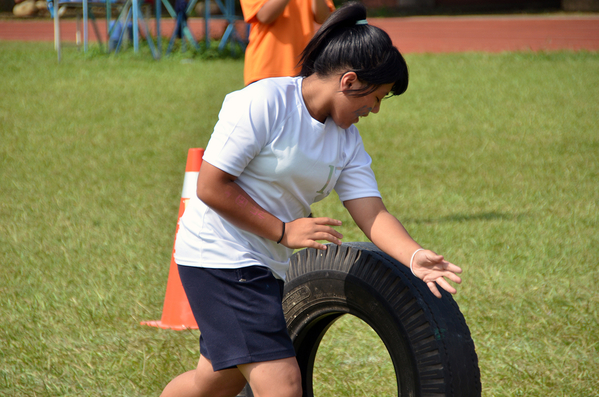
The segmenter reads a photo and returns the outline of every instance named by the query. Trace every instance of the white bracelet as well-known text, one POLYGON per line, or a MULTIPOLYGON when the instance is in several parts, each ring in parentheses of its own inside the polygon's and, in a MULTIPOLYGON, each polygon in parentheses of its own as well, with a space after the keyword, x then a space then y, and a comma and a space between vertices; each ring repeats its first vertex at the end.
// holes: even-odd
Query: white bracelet
POLYGON ((424 248, 419 248, 421 249, 417 249, 412 255, 410 262, 410 269, 413 275, 417 277, 413 270, 413 260, 417 252, 425 250, 424 248))

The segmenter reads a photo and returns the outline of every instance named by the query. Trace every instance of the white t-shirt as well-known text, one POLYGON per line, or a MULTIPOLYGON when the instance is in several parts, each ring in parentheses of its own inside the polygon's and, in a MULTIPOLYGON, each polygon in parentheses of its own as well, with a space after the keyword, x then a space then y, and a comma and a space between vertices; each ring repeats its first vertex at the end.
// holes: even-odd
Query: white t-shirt
MULTIPOLYGON (((330 117, 323 124, 311 117, 305 105, 301 91, 302 77, 281 77, 261 80, 226 96, 211 138, 202 159, 237 178, 236 183, 264 209, 285 222, 309 216, 311 204, 324 199, 334 188, 342 201, 366 197, 380 197, 375 177, 370 165, 371 159, 365 150, 357 128, 340 129, 330 117)), ((237 268, 256 265, 269 267, 276 276, 284 280, 292 249, 233 226, 208 207, 193 194, 182 217, 175 245, 175 262, 180 265, 213 268, 237 268)))

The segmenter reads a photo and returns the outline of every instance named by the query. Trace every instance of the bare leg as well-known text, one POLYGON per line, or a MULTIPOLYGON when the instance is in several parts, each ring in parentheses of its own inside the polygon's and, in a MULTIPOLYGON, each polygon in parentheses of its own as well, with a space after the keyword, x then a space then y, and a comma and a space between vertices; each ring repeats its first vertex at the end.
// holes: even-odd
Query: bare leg
POLYGON ((285 359, 240 365, 238 367, 250 384, 253 393, 255 397, 302 397, 301 377, 301 373, 295 357, 285 359))
POLYGON ((161 397, 236 397, 245 386, 247 382, 240 370, 236 368, 227 369, 215 372, 210 361, 201 355, 197 369, 186 372, 178 376, 170 382, 162 392, 161 397))

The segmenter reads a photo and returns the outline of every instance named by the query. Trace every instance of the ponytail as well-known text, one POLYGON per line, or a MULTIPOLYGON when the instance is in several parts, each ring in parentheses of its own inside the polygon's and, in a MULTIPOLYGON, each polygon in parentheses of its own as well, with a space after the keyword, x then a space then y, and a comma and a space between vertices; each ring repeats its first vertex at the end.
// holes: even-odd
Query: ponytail
POLYGON ((358 96, 366 95, 374 91, 381 85, 393 83, 390 95, 400 95, 406 91, 409 79, 407 66, 404 59, 392 42, 388 34, 381 29, 368 24, 366 20, 367 12, 365 7, 361 3, 351 2, 341 7, 327 19, 308 44, 302 53, 300 62, 301 66, 300 76, 307 77, 313 74, 325 77, 335 73, 355 72, 359 80, 366 83, 366 87, 354 94, 358 96))

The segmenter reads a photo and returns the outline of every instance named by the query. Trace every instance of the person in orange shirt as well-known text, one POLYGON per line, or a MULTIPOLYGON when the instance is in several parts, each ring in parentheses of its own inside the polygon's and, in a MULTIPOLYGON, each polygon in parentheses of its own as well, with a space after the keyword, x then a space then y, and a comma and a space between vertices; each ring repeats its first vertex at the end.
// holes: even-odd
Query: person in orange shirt
POLYGON ((240 0, 245 21, 250 24, 249 43, 245 52, 244 83, 248 85, 258 80, 271 77, 296 76, 300 70, 297 65, 300 59, 300 54, 314 34, 315 30, 314 23, 322 24, 334 9, 333 0, 240 0))

